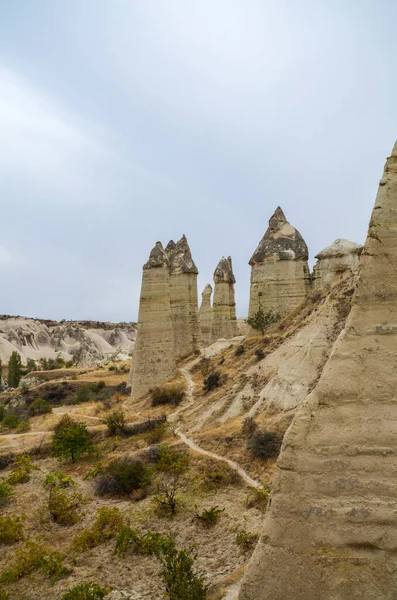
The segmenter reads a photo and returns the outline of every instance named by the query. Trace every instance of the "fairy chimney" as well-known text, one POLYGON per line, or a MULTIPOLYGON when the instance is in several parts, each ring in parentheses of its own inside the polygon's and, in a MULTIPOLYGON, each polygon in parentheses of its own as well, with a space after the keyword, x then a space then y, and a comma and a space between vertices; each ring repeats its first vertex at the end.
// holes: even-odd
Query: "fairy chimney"
POLYGON ((316 255, 317 262, 313 270, 313 280, 312 284, 315 292, 326 286, 330 286, 347 277, 357 272, 363 246, 345 239, 337 239, 330 245, 316 255))
POLYGON ((199 313, 199 318, 201 333, 201 344, 203 348, 208 347, 211 343, 211 333, 212 311, 211 305, 212 287, 210 284, 207 284, 204 289, 202 293, 202 300, 199 313))
POLYGON ((214 273, 214 284, 215 282, 212 313, 211 334, 211 341, 213 342, 220 338, 230 339, 237 335, 237 328, 236 311, 234 286, 235 282, 235 278, 233 273, 231 256, 227 258, 222 257, 217 266, 214 273))

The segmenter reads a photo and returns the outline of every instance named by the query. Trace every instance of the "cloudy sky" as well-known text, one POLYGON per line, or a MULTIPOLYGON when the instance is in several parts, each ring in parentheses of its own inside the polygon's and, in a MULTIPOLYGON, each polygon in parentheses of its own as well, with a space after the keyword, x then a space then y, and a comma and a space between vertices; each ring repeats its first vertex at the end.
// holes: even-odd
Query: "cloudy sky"
POLYGON ((363 243, 383 164, 397 137, 397 3, 393 0, 111 0, 0 0, 0 313, 53 318, 136 320, 142 267, 154 242, 187 235, 199 272, 199 291, 211 277, 220 256, 232 254, 237 281, 236 292, 238 315, 244 316, 248 306, 249 270, 247 262, 266 229, 268 219, 278 204, 306 239, 311 256, 340 236, 363 243))

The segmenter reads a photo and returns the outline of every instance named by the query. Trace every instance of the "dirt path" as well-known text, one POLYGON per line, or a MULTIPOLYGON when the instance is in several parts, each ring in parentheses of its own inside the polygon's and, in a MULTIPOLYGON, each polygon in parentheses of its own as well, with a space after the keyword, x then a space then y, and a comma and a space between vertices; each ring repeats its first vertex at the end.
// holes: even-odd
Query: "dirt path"
MULTIPOLYGON (((250 476, 244 469, 235 462, 225 457, 204 449, 199 446, 190 438, 189 438, 177 427, 175 430, 175 434, 188 446, 193 450, 203 455, 226 463, 239 474, 242 479, 251 487, 261 487, 260 483, 252 478, 250 476)), ((187 399, 187 403, 169 416, 168 421, 173 423, 178 419, 179 414, 191 406, 194 402, 194 398, 193 393, 195 385, 190 373, 190 370, 199 359, 195 359, 195 360, 187 364, 181 371, 187 382, 187 389, 186 393, 187 399)))

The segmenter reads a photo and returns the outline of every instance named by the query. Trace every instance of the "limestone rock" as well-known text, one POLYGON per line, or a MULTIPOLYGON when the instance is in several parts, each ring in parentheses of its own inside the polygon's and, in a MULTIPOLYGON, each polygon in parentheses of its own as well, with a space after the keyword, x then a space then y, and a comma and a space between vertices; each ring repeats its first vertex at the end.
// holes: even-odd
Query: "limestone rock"
POLYGON ((396 433, 397 411, 397 277, 397 144, 385 166, 361 259, 357 286, 346 326, 337 340, 316 387, 299 410, 285 437, 278 463, 271 499, 271 506, 266 515, 263 536, 255 551, 239 595, 240 600, 315 600, 319 598, 341 600, 384 600, 394 598, 397 588, 397 514, 395 509, 397 440, 396 433))
POLYGON ((308 295, 310 283, 310 274, 308 264, 308 248, 301 235, 286 219, 282 210, 279 206, 269 221, 269 227, 250 260, 251 278, 249 315, 255 314, 261 307, 265 312, 271 311, 283 313, 288 313, 301 303, 308 295))
POLYGON ((212 343, 220 338, 229 339, 237 336, 237 328, 236 311, 234 286, 235 282, 235 278, 233 273, 231 256, 227 258, 222 257, 217 266, 214 272, 214 281, 215 285, 212 314, 211 337, 212 343))
POLYGON ((315 256, 318 260, 313 270, 313 289, 316 290, 320 289, 327 285, 331 285, 335 283, 339 280, 349 276, 357 272, 363 246, 345 239, 337 239, 329 246, 320 252, 315 256))
POLYGON ((136 343, 132 361, 131 386, 132 397, 139 398, 145 395, 150 389, 163 383, 165 379, 173 374, 176 369, 174 346, 174 334, 171 313, 169 259, 160 242, 157 242, 150 254, 149 259, 143 267, 143 271, 136 343))
POLYGON ((211 333, 212 311, 211 305, 212 287, 210 284, 207 284, 204 289, 202 293, 202 300, 199 313, 199 318, 201 333, 201 345, 205 348, 211 344, 211 333))
POLYGON ((172 321, 174 333, 174 347, 176 359, 188 356, 195 352, 199 348, 200 336, 198 318, 197 268, 192 258, 191 252, 185 235, 176 243, 171 240, 166 248, 166 253, 168 258, 170 269, 170 278, 169 283, 172 321))

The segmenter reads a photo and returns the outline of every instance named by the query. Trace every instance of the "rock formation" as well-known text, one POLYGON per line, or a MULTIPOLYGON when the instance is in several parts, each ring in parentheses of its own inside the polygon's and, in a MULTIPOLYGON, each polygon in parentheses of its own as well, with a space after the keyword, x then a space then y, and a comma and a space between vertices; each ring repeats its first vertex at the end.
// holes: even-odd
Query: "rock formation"
POLYGON ((344 278, 357 272, 363 246, 345 239, 337 239, 329 246, 320 252, 315 256, 318 260, 313 270, 313 277, 312 282, 313 290, 318 290, 327 285, 331 285, 344 278))
POLYGON ((170 294, 170 278, 169 261, 161 243, 157 242, 150 254, 149 260, 143 267, 143 271, 136 343, 132 363, 131 389, 132 397, 137 398, 144 396, 150 389, 163 383, 165 379, 173 374, 176 369, 174 346, 174 335, 171 311, 170 294))
POLYGON ((308 295, 310 283, 310 274, 308 264, 308 248, 300 233, 287 221, 282 209, 278 207, 269 221, 269 226, 265 234, 251 258, 249 262, 251 268, 251 278, 249 312, 250 317, 260 309, 266 312, 272 311, 284 314, 288 313, 301 303, 308 295))
POLYGON ((220 338, 224 338, 229 339, 237 335, 237 324, 234 286, 235 282, 235 278, 233 273, 231 257, 226 258, 222 257, 217 266, 214 273, 214 282, 215 284, 212 313, 211 336, 212 343, 220 338))
POLYGON ((397 368, 397 144, 387 160, 369 227, 368 235, 361 258, 358 281, 346 327, 339 337, 317 385, 298 412, 284 439, 262 538, 256 549, 239 595, 240 600, 316 600, 320 598, 340 600, 390 600, 395 597, 397 588, 397 549, 396 474, 397 368))
POLYGON ((199 313, 199 318, 201 333, 201 344, 204 348, 211 344, 211 333, 212 311, 211 304, 212 286, 209 284, 207 284, 204 289, 202 293, 202 300, 199 313))
POLYGON ((166 253, 169 261, 170 275, 169 283, 170 289, 171 314, 174 333, 174 349, 176 359, 188 356, 194 353, 199 348, 200 336, 198 318, 198 304, 197 281, 198 270, 192 258, 191 253, 186 237, 183 235, 181 239, 176 243, 171 240, 166 248, 166 253))

